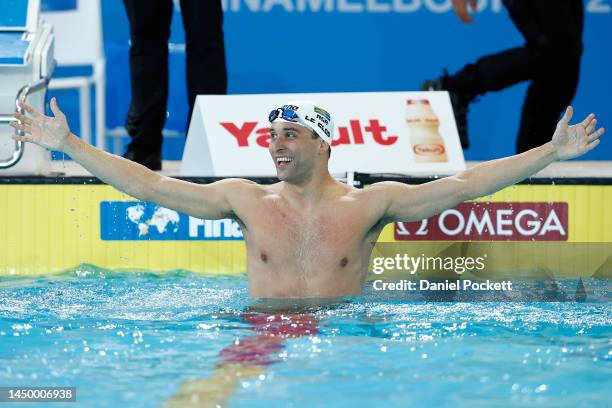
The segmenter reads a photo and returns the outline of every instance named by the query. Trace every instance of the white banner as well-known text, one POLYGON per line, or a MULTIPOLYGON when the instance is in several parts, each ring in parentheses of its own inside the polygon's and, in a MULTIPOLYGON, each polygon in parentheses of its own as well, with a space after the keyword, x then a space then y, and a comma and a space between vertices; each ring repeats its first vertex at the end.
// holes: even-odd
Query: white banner
POLYGON ((293 100, 310 100, 332 114, 335 124, 335 133, 329 167, 331 174, 341 174, 352 171, 370 173, 397 173, 413 175, 443 175, 454 174, 466 168, 449 97, 447 92, 387 92, 379 93, 266 94, 262 95, 198 95, 189 128, 181 169, 181 176, 276 176, 276 169, 268 151, 270 125, 267 119, 269 112, 293 100))

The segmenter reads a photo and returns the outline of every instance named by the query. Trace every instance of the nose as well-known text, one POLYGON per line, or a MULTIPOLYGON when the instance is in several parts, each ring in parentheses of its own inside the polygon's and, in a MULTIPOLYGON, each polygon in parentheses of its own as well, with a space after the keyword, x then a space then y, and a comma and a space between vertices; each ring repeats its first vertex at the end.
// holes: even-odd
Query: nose
POLYGON ((273 139, 270 140, 270 151, 275 152, 286 149, 285 140, 281 137, 277 137, 275 140, 273 139))

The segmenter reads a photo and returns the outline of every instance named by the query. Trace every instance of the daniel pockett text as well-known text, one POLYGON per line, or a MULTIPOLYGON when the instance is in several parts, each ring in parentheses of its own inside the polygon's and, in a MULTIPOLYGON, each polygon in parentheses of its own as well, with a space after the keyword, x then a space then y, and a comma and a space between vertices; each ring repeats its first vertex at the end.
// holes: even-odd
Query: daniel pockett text
MULTIPOLYGON (((421 272, 434 271, 441 271, 454 272, 459 276, 468 271, 481 271, 485 269, 486 254, 479 257, 448 257, 426 256, 422 254, 418 256, 413 256, 406 254, 397 254, 392 257, 376 257, 372 259, 372 273, 380 275, 389 270, 408 272, 411 276, 421 272)), ((377 279, 373 283, 374 290, 409 291, 446 291, 450 290, 477 291, 512 291, 512 281, 475 281, 467 279, 432 281, 426 279, 414 280, 403 279, 396 282, 386 282, 381 279, 377 279)))
POLYGON ((506 281, 493 282, 489 280, 479 282, 468 280, 446 280, 442 282, 433 282, 425 279, 421 279, 417 281, 401 280, 397 282, 385 282, 381 280, 375 280, 373 283, 374 290, 408 291, 425 290, 436 291, 463 290, 467 291, 471 290, 478 291, 512 291, 512 281, 506 281))

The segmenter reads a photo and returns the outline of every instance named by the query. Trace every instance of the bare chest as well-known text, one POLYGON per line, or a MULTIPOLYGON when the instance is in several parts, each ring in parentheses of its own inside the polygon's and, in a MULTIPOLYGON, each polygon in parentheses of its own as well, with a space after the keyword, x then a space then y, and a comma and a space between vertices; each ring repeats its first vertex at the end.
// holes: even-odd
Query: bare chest
POLYGON ((251 256, 257 256, 267 263, 281 263, 287 266, 294 264, 297 269, 308 271, 320 268, 341 267, 359 252, 370 227, 370 222, 359 213, 357 206, 337 204, 315 210, 299 211, 281 203, 274 203, 268 206, 262 206, 245 221, 246 228, 245 235, 251 256))

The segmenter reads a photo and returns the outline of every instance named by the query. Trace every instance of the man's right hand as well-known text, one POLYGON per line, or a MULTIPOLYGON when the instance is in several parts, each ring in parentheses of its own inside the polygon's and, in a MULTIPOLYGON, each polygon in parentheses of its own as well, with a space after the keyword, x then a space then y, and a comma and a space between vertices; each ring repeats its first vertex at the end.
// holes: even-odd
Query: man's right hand
MULTIPOLYGON (((452 6, 455 12, 461 21, 466 23, 470 23, 473 21, 468 11, 468 6, 467 4, 468 0, 452 0, 452 6)), ((477 0, 470 0, 470 6, 472 10, 475 10, 477 6, 477 0)))
POLYGON ((20 105, 31 117, 17 113, 13 116, 22 123, 15 122, 11 122, 10 125, 15 128, 24 132, 25 136, 13 135, 12 138, 17 141, 30 142, 55 151, 63 151, 66 143, 71 134, 65 115, 58 107, 56 99, 52 97, 50 105, 55 117, 45 116, 29 105, 24 103, 20 105))

